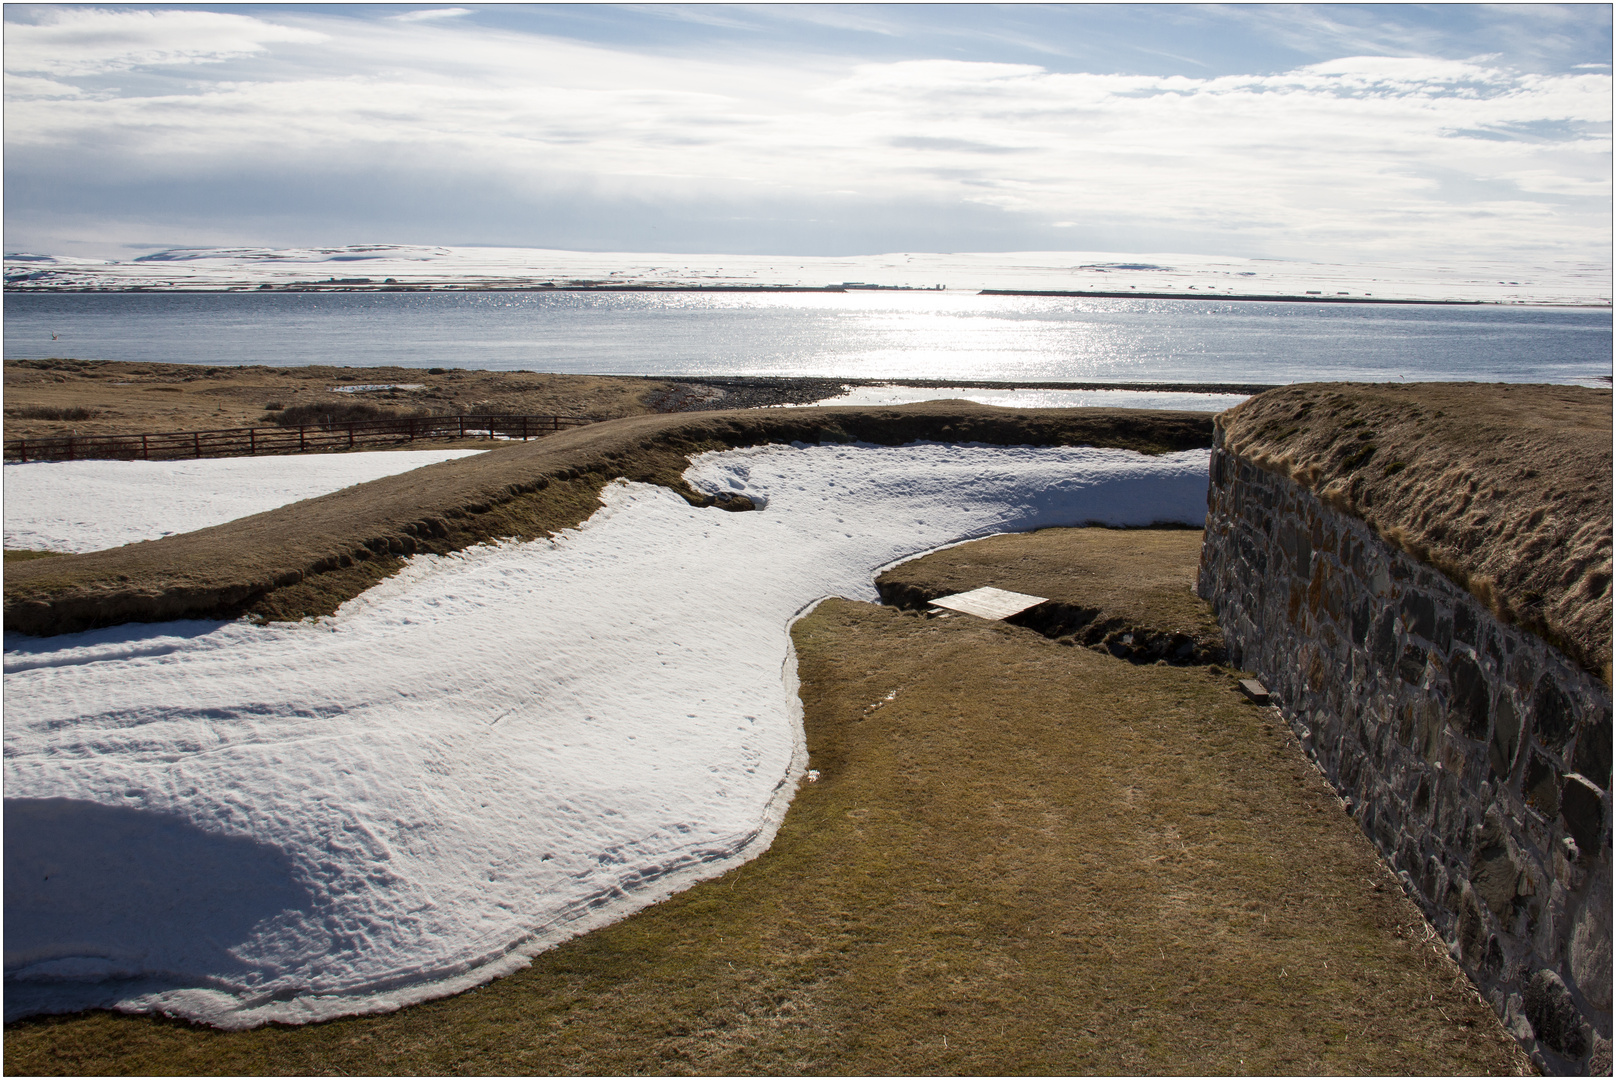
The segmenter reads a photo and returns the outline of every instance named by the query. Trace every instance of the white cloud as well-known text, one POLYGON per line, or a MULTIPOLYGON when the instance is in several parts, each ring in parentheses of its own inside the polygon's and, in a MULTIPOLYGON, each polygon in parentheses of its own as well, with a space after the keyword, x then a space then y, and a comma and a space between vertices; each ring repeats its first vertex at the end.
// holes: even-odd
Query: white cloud
POLYGON ((442 8, 410 11, 390 17, 394 20, 400 22, 416 22, 460 17, 472 13, 471 9, 460 7, 442 8))
POLYGON ((319 32, 275 24, 247 16, 187 10, 112 10, 63 6, 42 9, 45 18, 39 22, 6 21, 5 64, 8 72, 43 73, 61 76, 80 76, 144 66, 217 62, 264 51, 276 43, 314 43, 325 39, 319 32))
POLYGON ((763 201, 804 207, 851 190, 866 199, 986 208, 1062 230, 1100 221, 1185 235, 1240 235, 1248 254, 1307 255, 1329 252, 1568 250, 1580 255, 1605 242, 1609 196, 1611 79, 1607 73, 1521 74, 1491 59, 1349 56, 1276 74, 1201 78, 1051 72, 1037 65, 945 60, 850 64, 820 59, 695 59, 606 48, 480 27, 448 7, 370 23, 290 14, 280 24, 234 14, 65 10, 42 26, 8 25, 7 149, 15 161, 98 159, 144 177, 308 170, 417 176, 423 186, 535 207, 562 190, 646 203, 677 196, 740 209, 763 201), (72 78, 85 72, 231 59, 214 82, 172 78, 137 95, 91 84, 75 97, 72 78))
POLYGON ((5 76, 5 95, 8 102, 29 98, 63 98, 82 97, 84 92, 77 87, 56 80, 32 76, 12 74, 8 72, 5 76))

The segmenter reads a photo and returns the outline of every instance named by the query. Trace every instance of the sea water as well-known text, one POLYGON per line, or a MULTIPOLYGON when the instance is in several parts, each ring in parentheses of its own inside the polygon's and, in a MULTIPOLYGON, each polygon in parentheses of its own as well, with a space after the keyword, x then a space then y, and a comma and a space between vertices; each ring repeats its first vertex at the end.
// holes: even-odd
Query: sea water
POLYGON ((1325 380, 1464 380, 1609 384, 1612 370, 1611 309, 1489 305, 1459 306, 1001 296, 962 292, 882 291, 823 293, 493 292, 205 293, 13 293, 5 296, 5 358, 64 357, 225 365, 389 365, 602 374, 810 376, 1042 382, 1271 384, 1325 380))

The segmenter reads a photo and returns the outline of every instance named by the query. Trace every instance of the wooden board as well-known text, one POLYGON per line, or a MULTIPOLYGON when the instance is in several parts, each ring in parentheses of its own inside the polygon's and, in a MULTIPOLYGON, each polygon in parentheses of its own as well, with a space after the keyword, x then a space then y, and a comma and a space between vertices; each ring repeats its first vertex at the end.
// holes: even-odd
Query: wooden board
POLYGON ((944 597, 932 601, 933 606, 970 614, 987 620, 1002 620, 1043 602, 1046 598, 989 587, 984 587, 944 597))

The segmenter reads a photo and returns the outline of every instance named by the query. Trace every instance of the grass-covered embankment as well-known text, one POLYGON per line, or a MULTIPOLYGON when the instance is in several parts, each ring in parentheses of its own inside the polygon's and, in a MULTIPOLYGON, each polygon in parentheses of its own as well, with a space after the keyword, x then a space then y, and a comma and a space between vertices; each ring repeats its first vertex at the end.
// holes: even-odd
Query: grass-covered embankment
POLYGON ((252 614, 280 620, 327 613, 401 567, 405 556, 418 552, 445 553, 496 538, 542 536, 582 522, 598 508, 599 489, 615 477, 664 484, 699 502, 681 478, 692 453, 772 442, 858 440, 893 446, 920 439, 1018 445, 1089 445, 1161 453, 1211 445, 1211 416, 1200 413, 1101 409, 1011 410, 953 400, 887 408, 816 408, 635 416, 596 424, 373 482, 192 533, 93 553, 12 565, 5 579, 5 628, 32 634, 50 634, 124 622, 252 614))
MULTIPOLYGON (((821 776, 800 789, 770 850, 752 863, 538 957, 530 968, 466 994, 379 1016, 229 1034, 151 1018, 94 1013, 13 1023, 6 1030, 7 1070, 16 1073, 1186 1073, 1527 1073, 1530 1065, 1442 948, 1274 712, 1249 705, 1216 667, 1137 666, 1020 628, 961 616, 933 619, 867 604, 828 600, 794 628, 810 764, 821 776)), ((1031 591, 1052 595, 1061 583, 1028 570, 1040 550, 1087 548, 1085 566, 1110 582, 1148 550, 1162 582, 1195 576, 1194 533, 1046 531, 1030 535, 1012 557, 991 539, 909 563, 914 580, 956 572, 967 557, 985 574, 1010 571, 1031 591)), ((1111 586, 1097 618, 1175 619, 1173 597, 1132 598, 1111 586)))
POLYGON ((1611 684, 1612 488, 1612 391, 1575 386, 1458 383, 1390 384, 1319 383, 1285 387, 1264 393, 1219 416, 1227 450, 1309 488, 1337 509, 1364 521, 1390 543, 1440 571, 1477 597, 1498 618, 1533 632, 1611 684))

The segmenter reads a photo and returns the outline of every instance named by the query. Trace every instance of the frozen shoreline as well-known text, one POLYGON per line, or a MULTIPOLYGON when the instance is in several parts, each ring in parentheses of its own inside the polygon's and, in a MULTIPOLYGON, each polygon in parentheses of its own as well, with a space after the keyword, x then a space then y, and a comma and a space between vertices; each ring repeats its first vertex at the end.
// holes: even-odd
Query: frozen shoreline
POLYGON ((1353 300, 1610 306, 1611 267, 1571 262, 1536 266, 1480 262, 1461 267, 1440 263, 1352 264, 1175 253, 1129 253, 1078 251, 895 253, 836 257, 564 251, 555 249, 373 245, 360 247, 175 249, 117 262, 18 253, 4 259, 7 291, 349 291, 466 290, 758 292, 889 290, 939 290, 1158 296, 1197 300, 1289 296, 1303 302, 1327 302, 1338 296, 1353 300))
POLYGON ((872 571, 903 557, 975 535, 1061 524, 1199 522, 1204 514, 1206 450, 1151 457, 1115 450, 915 444, 907 447, 763 446, 698 457, 687 475, 698 488, 748 494, 765 509, 738 515, 694 508, 663 488, 612 483, 596 516, 552 541, 484 546, 447 557, 427 556, 318 624, 174 623, 119 627, 44 640, 6 635, 8 812, 36 826, 8 835, 7 1016, 99 1006, 169 1012, 229 1028, 382 1010, 456 991, 522 966, 528 955, 750 858, 765 847, 804 766, 789 622, 826 594, 873 600, 872 571))

